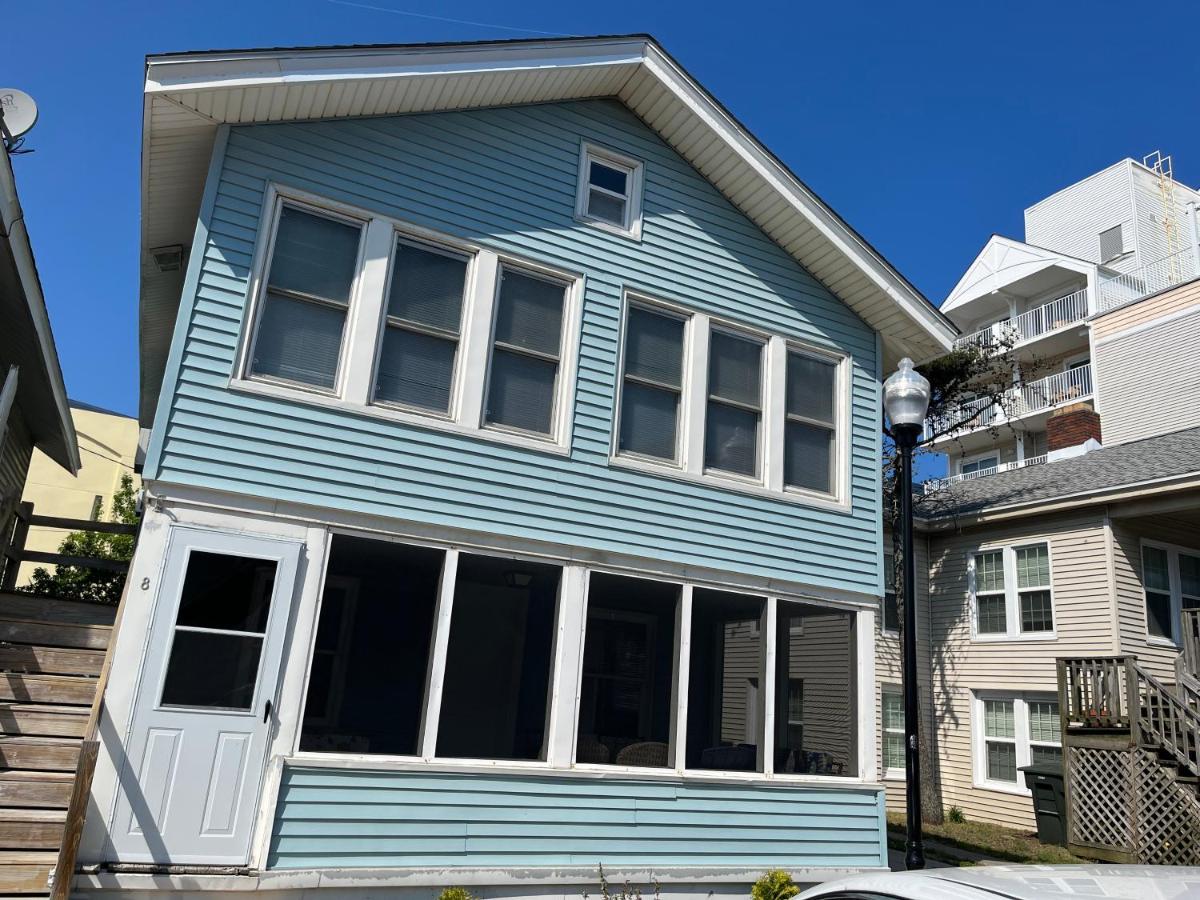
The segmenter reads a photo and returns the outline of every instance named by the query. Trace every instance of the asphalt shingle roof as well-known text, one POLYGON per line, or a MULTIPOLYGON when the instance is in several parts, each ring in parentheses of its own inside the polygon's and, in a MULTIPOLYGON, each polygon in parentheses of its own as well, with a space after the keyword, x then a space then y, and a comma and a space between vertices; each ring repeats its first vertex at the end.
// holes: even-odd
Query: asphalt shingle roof
POLYGON ((1084 455, 956 483, 918 499, 914 510, 918 518, 935 520, 978 513, 992 507, 1051 500, 1082 493, 1106 491, 1136 484, 1200 471, 1200 428, 1193 428, 1092 451, 1084 455))

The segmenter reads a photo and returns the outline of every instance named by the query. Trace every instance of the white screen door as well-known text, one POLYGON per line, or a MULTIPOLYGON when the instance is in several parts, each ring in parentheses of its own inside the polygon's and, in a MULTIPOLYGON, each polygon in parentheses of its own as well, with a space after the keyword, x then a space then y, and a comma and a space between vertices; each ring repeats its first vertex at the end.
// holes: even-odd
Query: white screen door
POLYGON ((110 837, 115 856, 120 861, 189 864, 244 865, 248 858, 270 730, 270 722, 300 548, 295 542, 186 528, 174 528, 154 612, 110 837))

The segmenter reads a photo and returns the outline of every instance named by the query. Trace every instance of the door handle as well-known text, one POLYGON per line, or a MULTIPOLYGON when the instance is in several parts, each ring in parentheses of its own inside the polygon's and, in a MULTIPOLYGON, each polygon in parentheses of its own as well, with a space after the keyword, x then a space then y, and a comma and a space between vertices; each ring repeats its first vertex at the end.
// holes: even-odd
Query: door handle
POLYGON ((268 698, 265 703, 263 717, 263 723, 267 723, 269 719, 272 708, 272 701, 268 698))

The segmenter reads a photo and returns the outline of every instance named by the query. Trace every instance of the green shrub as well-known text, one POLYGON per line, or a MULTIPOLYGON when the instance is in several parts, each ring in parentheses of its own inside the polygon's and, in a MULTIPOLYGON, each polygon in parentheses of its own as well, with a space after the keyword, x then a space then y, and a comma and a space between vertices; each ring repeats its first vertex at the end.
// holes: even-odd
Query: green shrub
POLYGON ((447 887, 442 890, 438 896, 437 900, 479 900, 468 889, 461 887, 447 887))
POLYGON ((964 813, 958 806, 953 806, 947 811, 946 818, 949 823, 958 824, 963 824, 966 820, 964 813))
POLYGON ((795 884, 790 874, 782 870, 773 870, 766 873, 758 879, 752 887, 751 893, 753 900, 788 900, 799 893, 799 889, 795 884))

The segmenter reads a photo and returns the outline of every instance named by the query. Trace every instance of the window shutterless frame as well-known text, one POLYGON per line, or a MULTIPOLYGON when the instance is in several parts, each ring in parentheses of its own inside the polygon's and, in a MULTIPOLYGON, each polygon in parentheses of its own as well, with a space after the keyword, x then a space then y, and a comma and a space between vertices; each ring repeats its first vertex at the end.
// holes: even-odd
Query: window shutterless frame
POLYGON ((490 312, 490 330, 486 350, 486 376, 483 381, 480 412, 477 424, 482 431, 517 435, 531 440, 557 443, 564 440, 567 415, 574 392, 576 356, 571 350, 572 344, 578 337, 576 319, 579 304, 576 295, 578 287, 568 279, 542 268, 537 268, 500 257, 494 285, 490 312), (488 420, 488 407, 495 366, 495 356, 498 349, 507 353, 556 364, 550 411, 550 431, 546 433, 488 420), (557 356, 496 339, 503 277, 507 273, 543 282, 561 288, 563 295, 559 343, 557 356))
POLYGON ((381 312, 382 316, 375 345, 375 356, 370 387, 370 404, 448 420, 456 419, 462 389, 463 361, 465 345, 465 328, 477 270, 475 253, 460 247, 436 243, 396 230, 393 250, 390 256, 381 312), (456 342, 455 356, 449 387, 449 405, 445 413, 411 404, 378 398, 377 387, 385 337, 389 328, 399 328, 409 332, 456 342), (391 315, 388 306, 398 260, 397 247, 401 244, 423 251, 463 261, 466 267, 457 333, 451 333, 442 328, 391 315))
POLYGON ((1058 705, 1058 698, 1054 693, 995 690, 972 690, 971 695, 972 768, 974 787, 1025 796, 1030 795, 1019 769, 1030 764, 1033 746, 1044 748, 1061 748, 1061 742, 1031 739, 1030 703, 1058 705), (1012 745, 1014 749, 1016 774, 1016 781, 997 780, 989 777, 987 747, 988 741, 1012 745), (986 701, 1012 703, 1013 733, 1011 737, 988 736, 986 725, 986 701))
POLYGON ((567 454, 578 356, 584 274, 560 269, 296 189, 271 183, 267 188, 236 364, 228 384, 232 390, 285 399, 556 454, 567 454), (339 357, 339 368, 333 390, 248 374, 279 217, 283 204, 363 228, 339 357), (374 387, 386 325, 388 295, 397 241, 469 259, 449 415, 393 402, 376 402, 374 387), (482 425, 494 314, 502 265, 566 286, 552 434, 546 435, 482 425))
POLYGON ((968 551, 966 561, 966 571, 970 620, 970 639, 974 642, 1001 642, 1053 640, 1057 637, 1057 611, 1054 587, 1054 563, 1052 541, 1041 540, 1002 545, 987 545, 968 551), (1046 547, 1048 582, 1042 587, 1018 587, 1017 550, 1046 547), (1052 627, 1048 630, 1023 631, 1021 595, 1040 591, 1048 592, 1052 627), (997 597, 1003 595, 1006 630, 994 632, 980 632, 979 627, 979 597, 997 597), (1004 583, 1003 592, 996 590, 981 590, 976 568, 978 556, 1000 553, 1004 583))
POLYGON ((708 343, 709 347, 708 364, 703 388, 705 427, 705 440, 699 451, 703 474, 735 482, 759 485, 765 485, 767 465, 764 450, 767 440, 768 399, 776 389, 771 383, 771 370, 768 357, 770 336, 761 332, 714 320, 710 329, 708 343), (752 476, 711 466, 707 462, 707 424, 712 404, 719 405, 744 412, 755 413, 758 417, 755 439, 756 474, 752 476), (723 397, 713 393, 711 382, 712 363, 711 358, 712 337, 716 335, 722 335, 758 345, 759 392, 757 406, 733 398, 723 397))
POLYGON ((851 357, 794 339, 781 337, 632 287, 624 292, 613 395, 613 416, 609 461, 611 465, 630 468, 667 477, 843 511, 849 508, 850 455, 849 446, 851 357), (686 319, 681 410, 677 439, 679 445, 676 461, 622 452, 619 443, 629 308, 633 307, 686 319), (762 406, 759 431, 760 475, 758 479, 706 468, 703 461, 708 390, 709 342, 714 329, 763 342, 762 371, 762 406), (831 493, 784 485, 787 363, 788 353, 797 353, 835 364, 834 433, 831 493))
POLYGON ((360 293, 366 243, 366 232, 369 218, 346 206, 312 197, 291 195, 269 186, 261 220, 265 238, 259 241, 250 287, 250 307, 246 327, 246 336, 241 343, 243 349, 236 368, 239 379, 275 385, 320 396, 339 396, 342 392, 346 366, 347 348, 360 293), (251 369, 266 303, 270 270, 273 262, 280 221, 285 206, 322 218, 356 227, 360 230, 358 250, 354 266, 354 274, 345 306, 315 295, 293 290, 276 291, 290 299, 345 310, 346 319, 343 325, 338 348, 338 361, 331 389, 279 377, 252 373, 251 369))
POLYGON ((1182 646, 1182 612, 1183 608, 1200 607, 1200 598, 1184 592, 1180 557, 1200 558, 1200 550, 1143 538, 1139 543, 1139 564, 1136 571, 1142 588, 1143 622, 1149 643, 1160 646, 1177 647, 1182 646), (1170 635, 1159 635, 1152 632, 1149 626, 1150 615, 1147 592, 1160 596, 1169 595, 1170 635), (1146 551, 1148 547, 1165 555, 1168 586, 1167 590, 1147 585, 1146 562, 1146 551))
POLYGON ((643 163, 639 160, 602 146, 584 141, 580 146, 575 214, 576 220, 612 233, 640 240, 642 227, 643 163), (624 223, 620 225, 589 214, 589 194, 592 189, 625 202, 624 223), (591 184, 589 179, 592 160, 626 174, 626 191, 623 195, 591 184))
POLYGON ((649 465, 680 469, 686 465, 688 441, 690 382, 688 375, 693 351, 693 314, 680 306, 627 290, 623 299, 619 340, 616 387, 613 409, 612 436, 610 452, 612 458, 644 462, 649 465), (625 384, 627 380, 655 388, 671 390, 679 394, 679 402, 675 428, 675 453, 671 460, 621 449, 620 436, 623 425, 625 384), (626 364, 630 311, 640 309, 653 314, 675 319, 683 323, 680 382, 678 388, 659 384, 651 380, 629 375, 626 371, 626 364))

